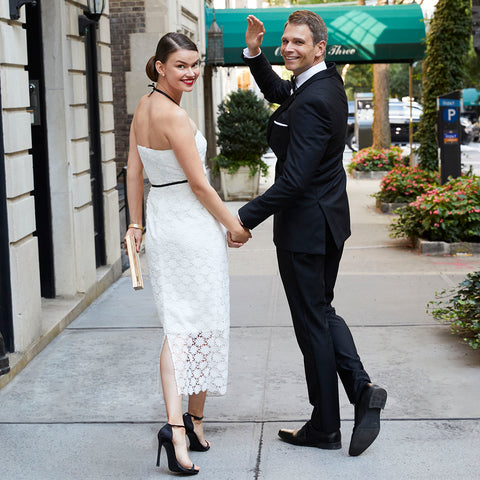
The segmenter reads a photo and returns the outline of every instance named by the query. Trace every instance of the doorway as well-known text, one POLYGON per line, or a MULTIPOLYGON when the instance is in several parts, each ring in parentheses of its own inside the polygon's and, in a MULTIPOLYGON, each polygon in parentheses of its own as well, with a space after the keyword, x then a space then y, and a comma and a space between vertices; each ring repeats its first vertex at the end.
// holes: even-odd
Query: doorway
POLYGON ((36 230, 34 234, 38 239, 41 297, 55 298, 55 287, 53 245, 52 222, 49 173, 45 101, 45 90, 41 17, 41 4, 39 0, 35 6, 31 4, 26 5, 26 24, 28 64, 26 68, 29 75, 30 105, 32 120, 31 126, 32 142, 32 147, 30 151, 33 161, 36 230))
POLYGON ((92 23, 85 30, 86 81, 87 83, 87 100, 88 106, 89 128, 90 170, 92 201, 94 220, 95 250, 96 266, 106 265, 105 232, 104 221, 102 168, 101 147, 100 117, 99 106, 98 71, 97 55, 96 23, 92 23))

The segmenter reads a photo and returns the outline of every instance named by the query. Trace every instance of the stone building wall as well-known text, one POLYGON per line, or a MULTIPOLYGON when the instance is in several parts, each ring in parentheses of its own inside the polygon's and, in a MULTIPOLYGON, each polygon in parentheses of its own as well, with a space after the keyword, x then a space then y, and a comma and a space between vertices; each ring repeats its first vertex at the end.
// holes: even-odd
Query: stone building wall
POLYGON ((125 81, 125 73, 131 69, 131 45, 130 38, 131 34, 140 34, 145 32, 145 0, 131 0, 127 1, 117 0, 110 0, 110 11, 113 81, 114 89, 115 145, 117 156, 117 168, 120 169, 127 164, 129 129, 133 115, 127 113, 127 97, 125 81))
POLYGON ((36 232, 39 226, 35 210, 35 194, 31 127, 32 117, 30 101, 25 6, 20 8, 21 17, 17 20, 10 19, 9 0, 0 0, 0 82, 2 105, 3 140, 6 181, 11 277, 14 346, 17 353, 29 357, 53 337, 112 282, 121 274, 118 198, 116 175, 110 25, 108 3, 98 25, 97 40, 101 158, 106 265, 96 268, 90 163, 88 101, 87 97, 85 40, 79 33, 78 18, 86 7, 87 0, 38 0, 41 16, 44 74, 45 111, 49 190, 53 245, 53 268, 55 280, 55 297, 46 299, 41 297, 39 258, 45 253, 39 250, 36 232))
MULTIPOLYGON (((110 0, 113 74, 113 82, 115 94, 115 123, 117 158, 117 172, 126 164, 128 153, 128 139, 130 124, 140 97, 149 91, 147 85, 151 82, 146 75, 145 70, 146 61, 154 54, 159 38, 169 31, 181 32, 190 36, 197 45, 201 56, 205 53, 204 2, 195 0, 110 0)), ((200 76, 193 93, 183 96, 182 105, 203 132, 204 129, 203 80, 200 76)))

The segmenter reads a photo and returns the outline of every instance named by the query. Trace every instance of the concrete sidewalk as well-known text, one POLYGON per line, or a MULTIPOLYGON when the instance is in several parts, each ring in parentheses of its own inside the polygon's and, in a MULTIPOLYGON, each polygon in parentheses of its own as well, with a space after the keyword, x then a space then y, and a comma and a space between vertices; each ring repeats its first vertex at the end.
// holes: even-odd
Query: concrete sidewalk
MULTIPOLYGON (((478 447, 480 440, 480 356, 425 313, 426 304, 438 290, 455 286, 470 272, 480 269, 480 257, 421 257, 402 241, 389 238, 387 226, 391 218, 377 212, 370 194, 378 190, 378 181, 349 180, 353 235, 347 243, 336 292, 335 307, 349 323, 363 362, 374 381, 386 387, 389 395, 379 438, 362 456, 355 458, 347 456, 354 412, 341 389, 343 449, 334 451, 295 447, 282 442, 276 437, 279 427, 299 427, 310 414, 300 352, 297 347, 271 241, 271 219, 253 231, 254 239, 241 249, 229 251, 232 313, 229 386, 226 396, 207 399, 205 432, 213 447, 208 453, 191 452, 192 460, 201 467, 200 477, 213 480, 354 479, 478 479, 478 447)), ((169 478, 164 451, 160 468, 155 468, 156 433, 167 417, 159 389, 158 361, 162 337, 146 272, 146 290, 134 292, 128 271, 84 312, 0 392, 0 475, 3 480, 98 480, 112 478, 119 480, 169 478)), ((233 212, 242 204, 228 203, 233 212)))

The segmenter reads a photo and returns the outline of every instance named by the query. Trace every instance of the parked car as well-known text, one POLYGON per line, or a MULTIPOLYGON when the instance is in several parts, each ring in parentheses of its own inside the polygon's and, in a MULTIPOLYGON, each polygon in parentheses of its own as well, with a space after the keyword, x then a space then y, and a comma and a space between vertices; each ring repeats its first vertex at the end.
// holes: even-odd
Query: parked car
POLYGON ((480 117, 473 125, 473 141, 475 142, 479 142, 480 140, 480 117))
MULTIPOLYGON (((405 145, 409 143, 410 103, 395 99, 389 99, 389 115, 391 138, 392 145, 405 145)), ((472 115, 476 112, 463 112, 460 117, 461 131, 461 140, 462 144, 469 144, 472 140, 477 141, 480 135, 480 129, 477 116, 476 125, 473 121, 472 115)), ((348 117, 347 122, 346 145, 353 151, 357 151, 358 147, 355 135, 355 101, 348 101, 348 117)), ((412 102, 412 114, 413 132, 415 133, 423 111, 421 105, 416 102, 412 102)), ((366 107, 370 107, 362 111, 362 123, 368 122, 373 123, 373 110, 370 103, 366 107)))
POLYGON ((348 115, 347 120, 346 141, 346 145, 353 151, 357 151, 355 138, 354 134, 355 118, 355 108, 354 101, 348 101, 348 115))
MULTIPOLYGON (((389 102, 389 115, 391 135, 391 144, 408 144, 410 140, 409 130, 410 120, 410 104, 396 99, 391 99, 389 102)), ((423 112, 421 107, 417 102, 412 102, 412 114, 413 132, 415 133, 421 116, 423 112)))
POLYGON ((474 110, 467 110, 461 113, 461 123, 463 119, 468 119, 471 123, 471 129, 468 123, 464 121, 468 130, 470 130, 470 135, 466 135, 467 138, 470 137, 470 141, 478 142, 480 139, 480 123, 479 114, 474 110))
MULTIPOLYGON (((391 135, 391 140, 392 144, 407 144, 409 141, 410 104, 396 99, 390 99, 389 104, 389 116, 391 135)), ((348 101, 348 114, 346 140, 346 144, 353 152, 358 150, 357 142, 355 138, 355 101, 348 101)), ((358 113, 362 118, 362 124, 373 122, 373 110, 370 103, 365 105, 370 108, 361 109, 358 113)), ((421 106, 415 102, 412 105, 412 121, 414 125, 414 132, 416 129, 416 125, 419 122, 422 111, 421 106)))
POLYGON ((469 117, 470 116, 465 116, 463 112, 460 116, 461 133, 460 137, 461 143, 465 145, 470 143, 472 141, 473 137, 473 124, 469 117))

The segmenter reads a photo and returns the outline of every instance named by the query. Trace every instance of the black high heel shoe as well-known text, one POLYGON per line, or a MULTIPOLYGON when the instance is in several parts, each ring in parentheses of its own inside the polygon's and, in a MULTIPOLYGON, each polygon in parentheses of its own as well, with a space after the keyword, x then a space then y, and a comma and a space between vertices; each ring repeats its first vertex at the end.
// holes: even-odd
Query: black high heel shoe
POLYGON ((158 440, 159 442, 156 467, 160 466, 160 461, 161 447, 164 446, 167 454, 168 464, 169 470, 176 473, 181 473, 187 475, 193 475, 198 474, 199 470, 195 470, 195 464, 189 470, 178 463, 175 452, 173 442, 173 436, 172 427, 185 428, 185 425, 172 425, 168 423, 162 427, 158 433, 158 440))
POLYGON ((199 441, 198 437, 194 431, 194 427, 193 423, 192 418, 198 421, 202 421, 203 417, 198 417, 188 413, 183 414, 183 420, 185 425, 186 431, 188 437, 190 442, 190 450, 195 451, 204 452, 210 449, 210 445, 208 441, 206 447, 199 441))

